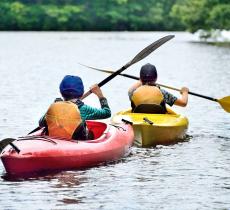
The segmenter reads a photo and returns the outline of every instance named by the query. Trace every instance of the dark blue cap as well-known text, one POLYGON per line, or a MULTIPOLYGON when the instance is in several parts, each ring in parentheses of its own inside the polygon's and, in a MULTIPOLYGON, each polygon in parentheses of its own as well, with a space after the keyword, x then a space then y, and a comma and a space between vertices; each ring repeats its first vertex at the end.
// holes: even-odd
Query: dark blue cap
POLYGON ((78 98, 79 98, 83 95, 84 91, 84 86, 82 81, 80 77, 76 76, 68 75, 66 75, 61 82, 59 87, 60 89, 60 91, 63 97, 67 99, 78 98))
POLYGON ((146 64, 141 67, 140 74, 140 78, 142 81, 143 82, 156 82, 157 78, 157 71, 155 66, 151 64, 148 63, 146 64))

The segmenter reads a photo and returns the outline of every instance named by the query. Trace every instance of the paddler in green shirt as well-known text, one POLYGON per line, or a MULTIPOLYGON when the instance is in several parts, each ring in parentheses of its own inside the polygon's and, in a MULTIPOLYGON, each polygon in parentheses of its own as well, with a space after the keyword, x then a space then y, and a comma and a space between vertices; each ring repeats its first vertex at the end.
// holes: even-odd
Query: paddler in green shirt
POLYGON ((94 85, 90 88, 91 92, 95 94, 98 98, 101 106, 101 108, 92 107, 83 103, 81 99, 84 93, 84 86, 82 81, 80 77, 70 75, 66 75, 61 82, 59 88, 63 99, 59 99, 54 102, 49 108, 45 115, 40 119, 39 124, 40 127, 46 127, 46 133, 47 135, 60 137, 68 139, 75 139, 84 140, 89 138, 87 126, 85 120, 92 120, 103 119, 111 117, 111 111, 107 101, 98 85, 94 85))

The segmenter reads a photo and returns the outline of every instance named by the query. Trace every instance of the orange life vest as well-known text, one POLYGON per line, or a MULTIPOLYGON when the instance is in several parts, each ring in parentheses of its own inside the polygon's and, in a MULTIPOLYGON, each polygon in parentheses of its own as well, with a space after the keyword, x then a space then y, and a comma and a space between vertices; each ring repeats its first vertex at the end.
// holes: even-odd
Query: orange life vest
POLYGON ((142 85, 134 91, 132 96, 131 98, 133 102, 135 105, 136 106, 143 104, 154 104, 161 105, 162 102, 164 98, 163 95, 158 87, 154 86, 142 85))
POLYGON ((74 132, 82 122, 80 112, 76 104, 73 103, 68 101, 62 101, 58 102, 52 103, 48 110, 45 117, 48 127, 48 131, 50 136, 54 136, 68 139, 72 139, 72 136, 74 132))

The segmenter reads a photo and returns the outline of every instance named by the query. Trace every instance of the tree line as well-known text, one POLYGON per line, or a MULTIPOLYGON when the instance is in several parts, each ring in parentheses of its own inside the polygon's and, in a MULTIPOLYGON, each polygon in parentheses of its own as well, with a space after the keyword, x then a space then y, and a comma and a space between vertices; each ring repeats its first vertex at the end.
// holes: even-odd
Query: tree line
POLYGON ((201 28, 206 30, 213 29, 230 29, 230 9, 229 0, 142 0, 144 1, 136 0, 32 0, 1 0, 0 5, 0 30, 61 30, 84 31, 121 31, 125 30, 132 31, 167 31, 187 30, 194 32, 201 28))

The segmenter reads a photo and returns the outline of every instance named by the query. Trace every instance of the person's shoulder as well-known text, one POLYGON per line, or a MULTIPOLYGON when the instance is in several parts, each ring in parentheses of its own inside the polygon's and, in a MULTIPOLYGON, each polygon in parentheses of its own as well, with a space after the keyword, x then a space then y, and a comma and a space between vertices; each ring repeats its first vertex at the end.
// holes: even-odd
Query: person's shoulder
POLYGON ((95 108, 91 106, 84 103, 79 107, 80 112, 81 111, 86 111, 94 109, 95 108))
POLYGON ((74 102, 78 107, 79 108, 80 108, 85 105, 84 102, 83 103, 80 99, 76 99, 74 102))
POLYGON ((160 90, 162 93, 162 94, 166 95, 167 94, 171 94, 169 92, 165 90, 160 88, 160 90))

